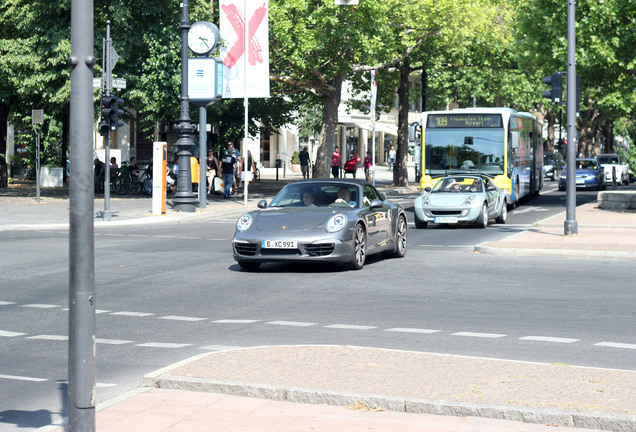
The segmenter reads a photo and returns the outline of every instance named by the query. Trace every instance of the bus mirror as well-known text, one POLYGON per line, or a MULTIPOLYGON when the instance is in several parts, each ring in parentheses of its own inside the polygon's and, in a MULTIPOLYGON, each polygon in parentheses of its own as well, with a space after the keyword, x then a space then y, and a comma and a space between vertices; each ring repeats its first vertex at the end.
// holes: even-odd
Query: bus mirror
POLYGON ((465 136, 464 139, 464 145, 473 145, 473 137, 471 136, 465 136))

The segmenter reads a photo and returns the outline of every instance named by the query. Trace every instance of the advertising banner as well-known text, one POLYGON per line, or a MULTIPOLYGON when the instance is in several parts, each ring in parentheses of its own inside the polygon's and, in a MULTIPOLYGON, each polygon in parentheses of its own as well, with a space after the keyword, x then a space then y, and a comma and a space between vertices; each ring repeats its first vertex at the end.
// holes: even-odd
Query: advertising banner
POLYGON ((243 98, 270 97, 269 82, 269 52, 268 29, 268 0, 220 0, 220 27, 221 37, 225 44, 221 48, 221 56, 224 65, 223 84, 223 98, 243 98), (245 38, 245 17, 247 17, 247 42, 245 38), (247 63, 244 56, 247 49, 247 63))

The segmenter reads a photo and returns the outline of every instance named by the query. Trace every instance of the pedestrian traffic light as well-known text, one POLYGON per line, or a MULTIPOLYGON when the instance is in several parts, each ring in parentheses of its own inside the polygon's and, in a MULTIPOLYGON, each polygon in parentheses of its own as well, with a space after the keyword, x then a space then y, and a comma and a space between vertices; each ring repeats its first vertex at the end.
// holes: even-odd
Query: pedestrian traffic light
POLYGON ((124 113, 122 108, 123 106, 124 100, 120 98, 115 96, 111 96, 114 101, 112 106, 110 126, 113 131, 124 125, 123 121, 119 119, 124 113))
POLYGON ((557 104, 562 104, 562 92, 563 88, 562 83, 562 72, 556 72, 550 76, 544 77, 542 78, 542 82, 545 84, 551 85, 551 90, 545 91, 542 92, 542 96, 552 100, 551 101, 557 104))

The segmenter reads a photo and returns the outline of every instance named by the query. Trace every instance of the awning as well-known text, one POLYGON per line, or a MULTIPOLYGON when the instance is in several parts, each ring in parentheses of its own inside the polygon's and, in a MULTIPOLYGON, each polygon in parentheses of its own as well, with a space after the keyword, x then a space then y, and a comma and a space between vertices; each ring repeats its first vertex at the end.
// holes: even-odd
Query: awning
MULTIPOLYGON (((392 124, 376 122, 375 127, 376 133, 382 133, 394 136, 398 136, 397 129, 398 131, 397 125, 392 125, 392 124)), ((351 127, 355 127, 369 131, 373 131, 373 124, 370 122, 339 122, 337 126, 351 127)))

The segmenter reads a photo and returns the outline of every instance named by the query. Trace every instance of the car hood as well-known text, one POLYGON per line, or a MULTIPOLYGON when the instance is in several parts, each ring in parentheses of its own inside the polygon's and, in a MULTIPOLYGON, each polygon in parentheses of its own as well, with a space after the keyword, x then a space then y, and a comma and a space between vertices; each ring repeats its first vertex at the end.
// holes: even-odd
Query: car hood
POLYGON ((431 193, 429 196, 431 206, 460 206, 467 200, 470 195, 474 195, 476 193, 451 193, 444 192, 440 193, 431 193))
MULTIPOLYGON (((577 169, 576 171, 576 175, 596 175, 598 174, 598 170, 586 169, 577 169)), ((563 176, 567 175, 567 171, 563 171, 563 176)))
POLYGON ((306 231, 314 229, 319 226, 324 224, 334 214, 342 212, 335 209, 325 208, 317 208, 293 207, 291 208, 270 208, 259 211, 255 216, 255 226, 257 230, 272 231, 283 230, 287 232, 292 231, 306 231))

